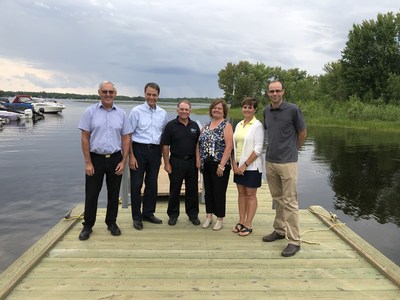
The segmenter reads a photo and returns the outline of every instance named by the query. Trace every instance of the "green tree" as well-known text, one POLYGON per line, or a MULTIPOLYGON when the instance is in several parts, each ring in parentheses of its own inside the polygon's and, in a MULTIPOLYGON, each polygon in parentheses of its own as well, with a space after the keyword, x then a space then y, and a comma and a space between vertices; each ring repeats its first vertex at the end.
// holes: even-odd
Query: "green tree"
POLYGON ((400 104, 400 75, 392 74, 390 74, 388 80, 387 90, 387 94, 390 100, 390 103, 396 104, 400 104))
POLYGON ((220 90, 221 88, 224 92, 224 98, 227 103, 231 103, 235 92, 236 77, 237 69, 236 65, 230 62, 229 62, 224 69, 220 70, 218 74, 219 80, 218 78, 218 83, 220 90))
POLYGON ((348 40, 346 46, 342 52, 342 57, 340 61, 342 65, 342 78, 346 85, 346 89, 347 97, 351 95, 355 95, 363 99, 372 97, 376 99, 381 97, 388 100, 386 91, 388 80, 390 74, 400 75, 400 12, 395 15, 392 12, 385 15, 379 14, 376 20, 363 21, 361 25, 354 25, 348 36, 348 40))
POLYGON ((325 74, 321 75, 319 78, 319 83, 318 90, 319 98, 328 101, 342 101, 346 100, 346 96, 345 85, 343 81, 342 74, 342 65, 339 61, 327 63, 324 67, 325 74))

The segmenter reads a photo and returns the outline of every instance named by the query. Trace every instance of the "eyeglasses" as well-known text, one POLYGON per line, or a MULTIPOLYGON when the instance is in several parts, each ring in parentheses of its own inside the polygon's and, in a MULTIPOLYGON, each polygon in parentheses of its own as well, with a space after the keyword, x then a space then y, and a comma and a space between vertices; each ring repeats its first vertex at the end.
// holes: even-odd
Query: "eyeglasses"
POLYGON ((108 95, 112 95, 116 92, 112 90, 101 90, 102 94, 105 95, 110 94, 108 95))
POLYGON ((269 90, 268 92, 271 94, 277 93, 277 94, 283 91, 281 90, 269 90))

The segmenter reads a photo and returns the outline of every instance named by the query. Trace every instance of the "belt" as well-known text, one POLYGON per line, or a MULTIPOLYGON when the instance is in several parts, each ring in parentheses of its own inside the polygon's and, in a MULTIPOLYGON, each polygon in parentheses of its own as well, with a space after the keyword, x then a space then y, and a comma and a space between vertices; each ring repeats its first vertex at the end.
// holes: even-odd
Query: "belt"
POLYGON ((171 154, 172 157, 179 159, 186 160, 190 160, 195 158, 195 155, 186 155, 188 156, 179 155, 171 154))
POLYGON ((135 145, 145 147, 149 149, 156 148, 156 147, 160 147, 160 145, 156 144, 146 144, 135 142, 132 143, 135 145))
POLYGON ((121 154, 121 151, 116 151, 118 152, 115 152, 111 154, 99 154, 92 152, 90 152, 92 156, 93 155, 98 157, 109 158, 113 157, 115 156, 121 154))

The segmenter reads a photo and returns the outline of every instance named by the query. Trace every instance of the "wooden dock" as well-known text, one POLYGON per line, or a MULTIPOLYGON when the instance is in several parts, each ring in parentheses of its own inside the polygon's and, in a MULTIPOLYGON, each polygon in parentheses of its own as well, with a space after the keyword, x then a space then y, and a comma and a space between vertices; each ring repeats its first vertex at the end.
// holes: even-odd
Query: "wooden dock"
MULTIPOLYGON (((170 298, 193 299, 355 299, 400 299, 400 268, 340 222, 332 222, 328 212, 317 206, 300 211, 300 222, 303 242, 299 253, 289 259, 279 255, 286 245, 285 239, 268 244, 261 241, 262 236, 271 232, 274 213, 266 183, 258 192, 259 205, 255 219, 253 233, 245 238, 231 232, 231 228, 237 221, 236 186, 231 182, 228 189, 227 212, 222 231, 215 231, 192 225, 184 213, 184 205, 181 203, 181 215, 176 226, 167 226, 166 201, 158 201, 156 215, 165 221, 160 225, 144 223, 144 231, 133 230, 130 208, 120 208, 118 223, 122 231, 122 236, 111 236, 104 223, 105 209, 99 209, 97 222, 88 241, 79 241, 78 236, 82 227, 81 220, 62 220, 7 269, 0 276, 0 299, 161 299, 170 298)), ((81 215, 83 204, 74 209, 72 215, 81 215)), ((200 204, 202 222, 204 217, 204 205, 200 204)))

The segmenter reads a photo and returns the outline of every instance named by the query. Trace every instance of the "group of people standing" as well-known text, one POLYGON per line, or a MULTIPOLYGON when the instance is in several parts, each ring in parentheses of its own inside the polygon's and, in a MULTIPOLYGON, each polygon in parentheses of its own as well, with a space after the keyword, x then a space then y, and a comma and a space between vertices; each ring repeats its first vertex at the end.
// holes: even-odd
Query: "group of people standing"
POLYGON ((86 240, 90 237, 96 218, 98 198, 105 174, 108 194, 107 212, 105 222, 112 235, 120 235, 121 231, 116 223, 120 185, 125 166, 129 162, 131 185, 131 204, 133 227, 137 230, 143 230, 143 221, 159 224, 163 221, 155 216, 157 194, 158 176, 162 158, 170 180, 170 192, 167 213, 169 218, 168 225, 172 226, 176 225, 180 212, 180 198, 183 181, 185 182, 185 211, 192 225, 200 225, 198 193, 199 169, 203 175, 206 216, 201 228, 207 229, 212 224, 215 231, 222 229, 226 208, 226 193, 231 170, 235 173, 233 180, 237 185, 239 220, 231 231, 241 236, 247 236, 253 232, 253 221, 257 208, 257 189, 262 185, 262 173, 266 171, 266 175, 271 194, 276 207, 276 216, 273 224, 274 232, 263 237, 263 242, 270 242, 281 239, 287 238, 288 244, 281 254, 286 257, 295 255, 300 250, 300 241, 298 220, 297 173, 298 150, 305 140, 307 133, 303 115, 298 106, 283 100, 285 90, 282 81, 274 80, 268 86, 268 95, 271 101, 264 111, 264 125, 255 116, 258 104, 256 98, 248 97, 242 101, 242 111, 244 119, 237 124, 234 131, 228 120, 228 106, 223 99, 217 99, 212 102, 209 108, 210 121, 201 129, 197 123, 190 119, 191 105, 187 100, 180 101, 177 106, 177 117, 169 121, 165 110, 157 105, 160 89, 156 83, 148 83, 144 89, 146 102, 135 107, 127 114, 113 103, 117 93, 114 83, 107 81, 100 83, 98 91, 101 101, 88 107, 85 111, 79 126, 82 132, 82 149, 85 161, 85 207, 83 228, 79 236, 79 240, 86 240), (267 131, 268 143, 265 160, 263 159, 264 129, 267 131), (142 185, 145 184, 142 197, 142 185), (212 216, 216 217, 215 224, 212 216))

